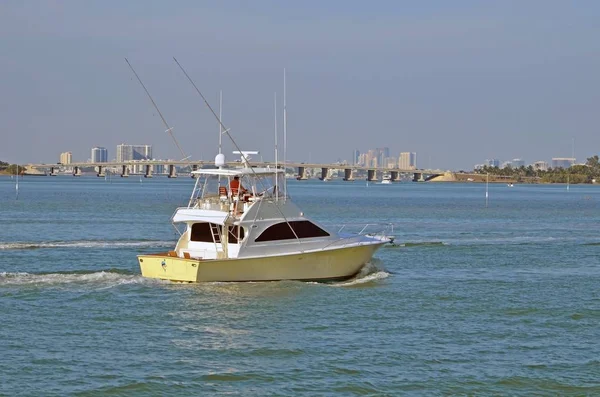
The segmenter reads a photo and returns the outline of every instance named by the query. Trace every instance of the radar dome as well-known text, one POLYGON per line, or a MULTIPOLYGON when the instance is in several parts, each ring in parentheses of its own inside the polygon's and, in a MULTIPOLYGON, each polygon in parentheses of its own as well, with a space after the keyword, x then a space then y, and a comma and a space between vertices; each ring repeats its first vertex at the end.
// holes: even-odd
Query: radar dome
POLYGON ((225 165, 225 158, 224 154, 220 153, 216 155, 215 160, 215 166, 220 167, 226 166, 225 165))

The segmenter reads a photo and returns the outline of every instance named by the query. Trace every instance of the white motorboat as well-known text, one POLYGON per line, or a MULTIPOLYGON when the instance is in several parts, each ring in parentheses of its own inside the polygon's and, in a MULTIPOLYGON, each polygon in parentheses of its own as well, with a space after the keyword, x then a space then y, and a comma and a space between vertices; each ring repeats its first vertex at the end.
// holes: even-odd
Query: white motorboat
POLYGON ((392 180, 391 176, 386 174, 382 178, 381 184, 392 184, 392 180))
POLYGON ((244 168, 230 169, 204 169, 192 172, 197 178, 188 206, 175 210, 172 221, 185 227, 173 251, 137 256, 144 277, 188 282, 221 281, 319 280, 338 280, 353 277, 367 263, 378 248, 391 240, 382 232, 374 234, 344 234, 335 232, 310 219, 293 203, 285 190, 284 170, 271 168, 254 168, 245 163, 244 168), (237 175, 242 182, 236 189, 231 183, 237 175))

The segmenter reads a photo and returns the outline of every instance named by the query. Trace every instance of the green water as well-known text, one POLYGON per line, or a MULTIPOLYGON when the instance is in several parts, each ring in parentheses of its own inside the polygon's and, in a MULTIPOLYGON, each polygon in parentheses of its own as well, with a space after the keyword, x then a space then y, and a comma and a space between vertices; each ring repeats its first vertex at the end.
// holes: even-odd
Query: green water
POLYGON ((179 284, 141 278, 135 255, 172 248, 177 236, 169 221, 176 207, 187 202, 192 182, 191 178, 138 180, 114 178, 111 183, 98 177, 30 177, 21 180, 19 201, 15 200, 14 180, 0 176, 0 395, 112 395, 257 395, 308 396, 321 395, 600 395, 600 234, 600 187, 592 186, 525 186, 491 185, 489 208, 485 208, 485 186, 477 184, 434 184, 406 183, 368 186, 363 182, 290 181, 289 192, 306 214, 327 225, 392 222, 398 245, 383 247, 355 280, 330 284, 296 282, 179 284))

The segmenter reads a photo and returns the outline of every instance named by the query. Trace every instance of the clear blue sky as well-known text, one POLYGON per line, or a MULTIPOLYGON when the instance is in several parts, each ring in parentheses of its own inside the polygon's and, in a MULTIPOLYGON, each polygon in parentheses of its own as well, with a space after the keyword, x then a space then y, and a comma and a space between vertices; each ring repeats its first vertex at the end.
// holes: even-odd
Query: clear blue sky
POLYGON ((514 1, 296 1, 4 1, 0 3, 0 160, 15 162, 56 162, 61 151, 72 151, 74 160, 87 160, 92 146, 105 146, 113 159, 117 143, 153 144, 156 158, 181 157, 123 58, 128 57, 148 87, 183 147, 194 158, 214 158, 217 142, 217 124, 172 60, 175 55, 216 107, 219 89, 224 91, 224 121, 244 149, 261 151, 265 159, 273 159, 273 93, 282 98, 282 69, 288 69, 288 159, 326 161, 349 159, 352 150, 388 146, 395 155, 402 151, 417 151, 420 166, 450 169, 469 168, 487 158, 523 158, 526 162, 571 156, 573 138, 578 161, 600 152, 600 1, 514 1))

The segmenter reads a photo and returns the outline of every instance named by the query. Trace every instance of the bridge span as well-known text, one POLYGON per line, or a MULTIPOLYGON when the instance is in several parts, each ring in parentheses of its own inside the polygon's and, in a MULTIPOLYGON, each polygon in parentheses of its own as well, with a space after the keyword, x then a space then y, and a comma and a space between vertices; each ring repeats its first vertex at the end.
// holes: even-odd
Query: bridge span
MULTIPOLYGON (((79 162, 67 164, 27 164, 28 168, 36 170, 47 175, 55 176, 60 169, 73 169, 72 176, 81 176, 81 168, 95 168, 98 177, 104 177, 107 170, 117 170, 121 177, 128 177, 134 167, 141 168, 144 177, 152 178, 155 166, 164 166, 169 178, 177 178, 177 167, 189 167, 193 170, 213 166, 215 162, 202 160, 192 161, 148 160, 142 161, 112 162, 93 163, 89 162, 79 162)), ((344 181, 353 181, 357 173, 365 173, 367 181, 377 181, 385 174, 389 174, 391 181, 399 181, 402 176, 412 176, 412 181, 425 181, 445 173, 441 170, 387 168, 335 163, 322 163, 286 162, 285 169, 293 168, 297 170, 297 180, 305 180, 309 178, 307 170, 312 169, 321 170, 317 173, 318 179, 323 180, 331 179, 331 172, 335 170, 344 170, 344 181)), ((251 162, 252 167, 275 167, 275 162, 251 162)), ((242 165, 239 161, 225 163, 230 167, 238 167, 242 165)), ((283 163, 279 162, 276 167, 283 169, 283 163)))

